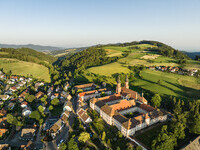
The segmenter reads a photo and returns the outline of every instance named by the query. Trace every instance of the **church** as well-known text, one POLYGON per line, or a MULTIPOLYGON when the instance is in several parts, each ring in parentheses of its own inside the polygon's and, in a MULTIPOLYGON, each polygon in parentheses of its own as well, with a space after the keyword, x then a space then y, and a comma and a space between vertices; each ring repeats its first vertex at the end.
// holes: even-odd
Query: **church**
POLYGON ((112 95, 98 98, 92 98, 90 101, 90 106, 93 110, 97 111, 100 115, 109 125, 113 125, 117 127, 122 133, 125 136, 130 136, 135 134, 135 132, 149 126, 158 122, 162 122, 166 120, 167 120, 168 113, 167 112, 163 110, 159 110, 149 105, 148 106, 148 101, 144 98, 142 93, 141 95, 135 91, 129 89, 129 83, 128 76, 126 76, 125 84, 123 88, 121 85, 121 82, 119 77, 118 77, 116 89, 116 93, 112 95))

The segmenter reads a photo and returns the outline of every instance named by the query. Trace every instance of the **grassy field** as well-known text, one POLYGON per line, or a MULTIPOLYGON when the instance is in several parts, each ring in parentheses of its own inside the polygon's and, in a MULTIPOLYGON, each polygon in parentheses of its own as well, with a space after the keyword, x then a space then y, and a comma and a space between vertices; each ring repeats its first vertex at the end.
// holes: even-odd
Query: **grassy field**
POLYGON ((19 75, 27 76, 28 75, 32 75, 34 78, 43 79, 47 82, 50 82, 50 77, 49 73, 48 68, 47 68, 42 65, 37 64, 29 62, 20 61, 15 59, 12 59, 0 58, 0 68, 3 68, 5 72, 8 72, 10 69, 12 72, 12 74, 19 75))
POLYGON ((127 68, 122 66, 120 63, 116 62, 114 63, 113 63, 97 67, 93 67, 88 69, 88 71, 93 73, 107 76, 117 73, 129 73, 130 70, 127 68))
MULTIPOLYGON (((145 70, 141 72, 142 79, 138 76, 135 81, 131 83, 133 88, 136 87, 140 87, 162 95, 171 95, 179 97, 184 97, 193 98, 197 99, 200 98, 199 92, 200 88, 200 80, 194 77, 186 76, 170 73, 161 72, 160 71, 145 70)), ((131 50, 131 53, 127 57, 119 59, 118 61, 113 63, 101 66, 93 67, 86 70, 95 74, 103 75, 111 77, 112 74, 119 73, 128 73, 131 71, 126 67, 135 65, 154 66, 179 66, 176 59, 170 58, 163 56, 159 56, 152 60, 147 60, 148 56, 153 56, 158 54, 144 49, 152 45, 144 44, 139 45, 123 47, 115 46, 108 46, 103 48, 107 51, 109 56, 114 56, 120 54, 125 50, 131 50), (146 56, 146 58, 143 57, 146 56)), ((195 68, 200 69, 200 62, 192 60, 188 60, 185 68, 191 69, 195 68)), ((114 85, 115 83, 115 79, 109 79, 114 85)))
POLYGON ((103 47, 106 51, 108 56, 110 57, 117 56, 121 56, 122 52, 124 51, 131 50, 133 52, 144 50, 145 48, 154 47, 155 47, 155 46, 148 44, 137 44, 139 45, 129 46, 124 47, 116 46, 107 46, 103 47))
MULTIPOLYGON (((190 98, 199 99, 200 97, 199 93, 200 87, 200 79, 195 78, 195 77, 179 75, 177 74, 170 73, 158 71, 154 71, 146 69, 146 70, 141 71, 140 76, 142 77, 136 76, 134 82, 130 82, 130 87, 131 87, 135 90, 137 90, 137 87, 140 87, 144 89, 149 90, 155 93, 157 93, 161 95, 166 95, 170 96, 170 95, 182 98, 186 98, 186 97, 190 98)), ((116 84, 115 79, 111 77, 111 75, 115 73, 120 72, 127 73, 128 71, 127 72, 123 72, 123 69, 127 67, 125 67, 120 69, 120 64, 118 64, 119 68, 114 69, 115 72, 113 73, 109 66, 113 67, 111 63, 110 65, 106 66, 107 67, 101 66, 100 70, 95 70, 99 68, 100 67, 94 67, 89 69, 88 71, 91 72, 97 73, 98 71, 98 74, 103 75, 110 76, 109 83, 114 84, 116 84)), ((91 77, 89 77, 85 75, 85 77, 89 79, 88 80, 92 81, 91 77)))
POLYGON ((185 97, 196 98, 200 98, 199 92, 200 88, 200 79, 198 79, 194 77, 186 76, 170 73, 162 72, 158 71, 146 70, 145 70, 141 72, 141 74, 142 78, 138 78, 132 83, 130 83, 134 86, 138 86, 151 91, 155 93, 158 93, 162 95, 171 95, 179 97, 185 97))

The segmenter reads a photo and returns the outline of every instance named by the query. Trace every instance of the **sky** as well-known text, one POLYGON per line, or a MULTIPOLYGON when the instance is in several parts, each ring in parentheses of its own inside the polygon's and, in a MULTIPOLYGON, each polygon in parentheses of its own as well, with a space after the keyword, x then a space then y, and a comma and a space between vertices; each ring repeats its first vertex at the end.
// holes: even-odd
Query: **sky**
POLYGON ((177 49, 192 51, 200 51, 200 0, 0 0, 0 43, 7 44, 35 44, 55 46, 66 47, 77 47, 94 45, 99 44, 103 44, 125 42, 147 40, 156 40, 167 44, 177 49))

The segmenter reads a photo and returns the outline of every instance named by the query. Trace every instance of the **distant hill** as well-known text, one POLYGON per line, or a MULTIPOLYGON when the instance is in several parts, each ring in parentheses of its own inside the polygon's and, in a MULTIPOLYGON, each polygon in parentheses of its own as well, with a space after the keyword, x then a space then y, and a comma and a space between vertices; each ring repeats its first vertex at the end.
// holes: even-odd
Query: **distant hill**
POLYGON ((39 51, 53 51, 58 50, 62 50, 65 48, 58 47, 48 46, 36 45, 32 44, 22 45, 6 44, 0 44, 0 48, 28 48, 33 49, 39 51))
POLYGON ((13 58, 24 61, 38 63, 38 64, 42 63, 46 63, 47 62, 51 64, 55 61, 56 61, 56 58, 52 56, 48 55, 44 54, 46 53, 40 52, 39 52, 35 50, 28 48, 20 48, 16 49, 12 48, 0 48, 0 58, 13 58))
POLYGON ((189 57, 193 59, 195 59, 196 56, 200 56, 200 52, 187 52, 183 51, 183 53, 184 53, 189 57))

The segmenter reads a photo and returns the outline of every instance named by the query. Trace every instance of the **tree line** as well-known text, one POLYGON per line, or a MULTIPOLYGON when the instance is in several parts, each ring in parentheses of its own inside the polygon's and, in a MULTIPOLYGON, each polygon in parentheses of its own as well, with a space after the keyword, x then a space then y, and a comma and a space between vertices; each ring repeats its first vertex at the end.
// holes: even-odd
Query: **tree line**
POLYGON ((48 63, 52 63, 57 60, 56 59, 56 58, 49 55, 47 55, 41 52, 38 52, 32 49, 26 48, 21 48, 17 49, 11 48, 2 48, 1 47, 0 52, 4 52, 2 53, 0 53, 0 57, 3 58, 13 58, 23 61, 38 63, 39 64, 47 62, 48 63))

